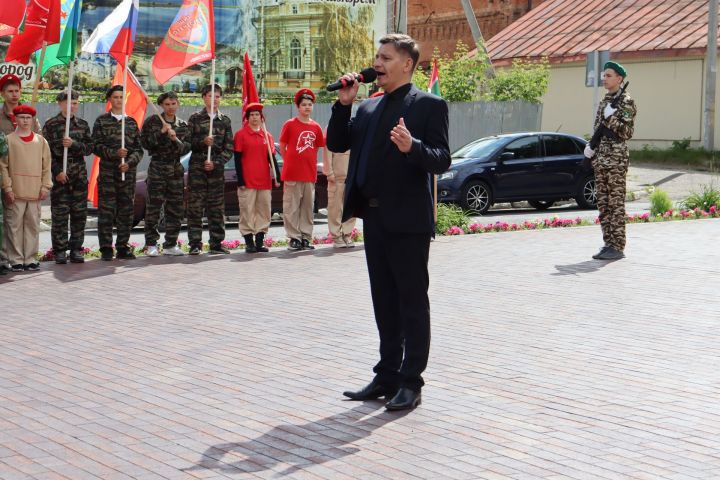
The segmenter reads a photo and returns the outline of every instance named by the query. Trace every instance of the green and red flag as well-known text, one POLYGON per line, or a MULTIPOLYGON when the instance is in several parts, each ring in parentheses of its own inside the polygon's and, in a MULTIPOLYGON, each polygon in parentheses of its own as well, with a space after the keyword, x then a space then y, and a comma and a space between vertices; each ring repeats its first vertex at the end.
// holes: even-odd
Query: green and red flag
POLYGON ((8 48, 5 61, 27 64, 31 54, 42 47, 45 41, 48 45, 60 42, 60 21, 61 15, 60 0, 31 0, 27 8, 27 12, 22 33, 13 37, 8 48))
POLYGON ((46 55, 43 64, 41 75, 45 75, 48 70, 59 65, 66 65, 75 59, 77 50, 77 37, 80 21, 80 17, 82 6, 82 0, 61 0, 61 7, 60 30, 60 43, 48 46, 46 50, 46 55))
POLYGON ((181 7, 169 28, 152 61, 152 70, 155 78, 161 86, 173 77, 189 67, 215 58, 215 38, 213 4, 212 0, 183 0, 181 7))
POLYGON ((438 96, 441 96, 439 73, 437 65, 437 59, 433 59, 433 65, 429 82, 428 92, 438 96))

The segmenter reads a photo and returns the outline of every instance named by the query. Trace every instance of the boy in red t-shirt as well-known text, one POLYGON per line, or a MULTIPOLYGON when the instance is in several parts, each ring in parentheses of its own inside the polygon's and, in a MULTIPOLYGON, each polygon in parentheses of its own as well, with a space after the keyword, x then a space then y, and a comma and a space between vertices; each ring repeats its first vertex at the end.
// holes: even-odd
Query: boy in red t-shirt
MULTIPOLYGON (((264 106, 260 103, 250 103, 245 108, 245 125, 234 135, 235 162, 237 178, 239 208, 240 212, 239 229, 245 240, 246 253, 269 252, 264 245, 264 239, 271 222, 271 195, 273 178, 271 174, 270 155, 274 156, 275 152, 273 137, 262 128, 264 118, 262 112, 264 106)), ((279 187, 279 182, 275 179, 275 184, 279 187)), ((280 176, 275 174, 276 179, 280 176)))
POLYGON ((315 98, 314 93, 308 89, 301 89, 296 93, 294 98, 298 111, 298 116, 285 122, 280 137, 280 151, 283 158, 282 179, 284 183, 283 196, 283 221, 289 241, 289 250, 313 249, 312 238, 315 183, 317 179, 317 155, 320 148, 325 146, 325 139, 320 125, 311 119, 315 98))

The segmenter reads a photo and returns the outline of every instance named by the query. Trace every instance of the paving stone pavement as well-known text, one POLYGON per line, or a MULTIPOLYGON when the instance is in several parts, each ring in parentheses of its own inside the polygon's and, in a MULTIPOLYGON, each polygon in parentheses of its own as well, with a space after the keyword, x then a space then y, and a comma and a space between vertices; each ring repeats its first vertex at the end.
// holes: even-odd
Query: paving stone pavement
POLYGON ((236 253, 224 257, 142 258, 135 261, 60 266, 45 264, 40 272, 0 277, 0 331, 0 479, 40 479, 407 479, 720 479, 720 323, 718 283, 720 219, 628 226, 628 258, 608 264, 589 259, 601 242, 598 226, 440 238, 431 245, 432 348, 422 406, 410 413, 386 413, 381 402, 344 402, 341 391, 368 382, 378 349, 362 247, 342 252, 326 248, 295 254, 278 249, 262 257, 236 253))

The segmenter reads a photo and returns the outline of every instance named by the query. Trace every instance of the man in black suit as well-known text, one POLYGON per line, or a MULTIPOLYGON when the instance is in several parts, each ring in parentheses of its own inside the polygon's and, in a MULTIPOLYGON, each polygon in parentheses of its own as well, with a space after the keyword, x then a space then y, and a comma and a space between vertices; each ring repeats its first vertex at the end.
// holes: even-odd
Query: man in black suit
MULTIPOLYGON (((420 54, 414 39, 406 35, 390 34, 381 39, 373 67, 378 73, 377 83, 386 93, 381 97, 367 99, 359 105, 355 117, 351 119, 351 108, 358 91, 357 82, 339 91, 327 131, 327 146, 334 152, 352 151, 346 186, 343 220, 355 216, 363 219, 365 249, 375 316, 380 338, 380 360, 374 368, 375 376, 371 383, 359 391, 348 391, 343 394, 354 400, 369 400, 384 396, 391 399, 386 405, 387 410, 412 409, 421 403, 422 373, 427 365, 430 341, 430 321, 428 260, 430 240, 434 230, 432 189, 432 175, 446 171, 451 163, 448 142, 448 106, 442 99, 419 90, 410 82, 420 54)), ((343 76, 347 82, 354 81, 355 73, 343 76)))

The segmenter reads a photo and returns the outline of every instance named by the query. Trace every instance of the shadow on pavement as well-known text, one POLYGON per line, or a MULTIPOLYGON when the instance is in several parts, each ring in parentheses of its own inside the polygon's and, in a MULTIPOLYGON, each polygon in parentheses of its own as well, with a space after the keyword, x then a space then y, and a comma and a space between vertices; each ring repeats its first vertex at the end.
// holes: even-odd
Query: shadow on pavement
POLYGON ((557 276, 576 275, 596 272, 607 265, 615 261, 594 260, 590 260, 574 264, 564 265, 555 265, 556 271, 550 275, 557 276))
POLYGON ((357 453, 359 449, 350 444, 369 436, 374 430, 405 416, 410 411, 396 412, 387 412, 371 415, 383 404, 376 402, 366 402, 346 412, 303 424, 286 424, 277 426, 256 438, 241 442, 220 444, 209 447, 195 466, 181 470, 188 472, 202 470, 211 470, 229 473, 249 472, 254 473, 271 470, 278 464, 290 464, 287 469, 277 474, 279 476, 291 475, 306 468, 357 453), (239 461, 223 460, 227 454, 232 458, 245 457, 239 461))

